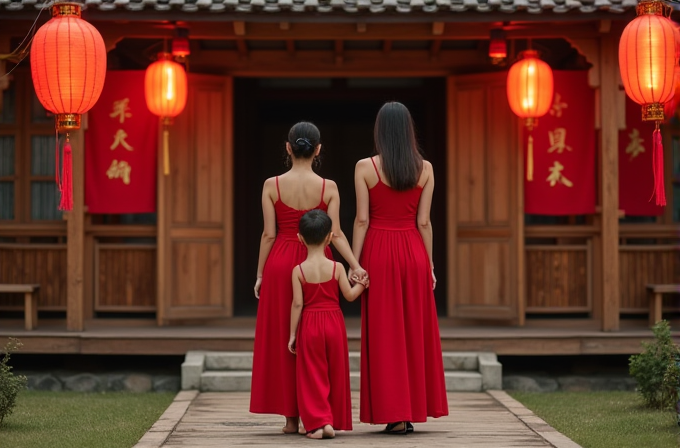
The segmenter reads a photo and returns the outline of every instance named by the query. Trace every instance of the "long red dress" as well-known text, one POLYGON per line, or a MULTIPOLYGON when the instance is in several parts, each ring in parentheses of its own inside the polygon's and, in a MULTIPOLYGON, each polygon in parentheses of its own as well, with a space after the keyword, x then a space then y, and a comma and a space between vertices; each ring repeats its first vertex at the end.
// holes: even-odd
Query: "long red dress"
MULTIPOLYGON (((314 430, 329 424, 336 430, 352 430, 351 400, 347 336, 343 315, 339 305, 339 285, 336 279, 334 265, 332 277, 329 281, 318 283, 309 283, 304 279, 303 288, 304 305, 298 329, 296 346, 297 358, 297 393, 299 410, 304 427, 308 430, 314 430)), ((300 270, 304 278, 301 265, 300 270)))
POLYGON ((429 417, 448 416, 448 408, 440 339, 429 259, 424 243, 416 225, 417 210, 422 190, 420 186, 406 191, 396 191, 383 183, 374 161, 371 159, 378 175, 379 183, 369 190, 369 228, 366 235, 360 262, 370 275, 370 286, 362 297, 360 420, 365 423, 382 424, 404 421, 423 422, 429 417))
MULTIPOLYGON (((282 203, 277 176, 276 181, 278 197, 274 205, 277 225, 277 236, 264 266, 256 324, 251 390, 250 412, 282 415, 286 417, 299 417, 296 394, 296 356, 290 353, 287 347, 290 334, 290 317, 293 295, 291 278, 294 267, 306 259, 307 255, 306 247, 299 241, 297 236, 300 218, 309 210, 294 209, 282 203)), ((321 195, 321 200, 315 209, 328 210, 323 200, 325 185, 324 178, 321 195)), ((327 249, 327 257, 332 258, 330 249, 327 249)))

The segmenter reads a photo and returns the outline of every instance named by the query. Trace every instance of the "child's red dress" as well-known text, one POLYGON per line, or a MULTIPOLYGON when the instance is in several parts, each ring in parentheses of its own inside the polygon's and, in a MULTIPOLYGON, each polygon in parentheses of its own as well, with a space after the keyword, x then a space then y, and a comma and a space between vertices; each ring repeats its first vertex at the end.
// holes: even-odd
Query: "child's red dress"
MULTIPOLYGON (((348 349, 345 323, 339 304, 339 284, 335 277, 335 264, 332 278, 328 281, 320 283, 308 283, 305 278, 303 286, 304 305, 297 333, 297 398, 300 416, 305 427, 309 432, 329 424, 336 430, 352 430, 352 423, 348 349)), ((301 265, 300 270, 304 279, 301 265)))

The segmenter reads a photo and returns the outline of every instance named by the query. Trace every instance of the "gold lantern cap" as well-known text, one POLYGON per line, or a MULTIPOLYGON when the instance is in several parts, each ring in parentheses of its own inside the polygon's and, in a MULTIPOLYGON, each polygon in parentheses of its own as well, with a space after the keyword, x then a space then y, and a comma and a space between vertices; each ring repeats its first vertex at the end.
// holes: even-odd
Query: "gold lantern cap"
POLYGON ((55 119, 57 130, 60 132, 65 132, 80 129, 81 123, 81 114, 69 114, 56 114, 55 119))
POLYGON ((82 4, 73 2, 61 2, 57 1, 52 5, 51 10, 52 17, 59 17, 70 16, 74 17, 81 18, 82 4))
POLYGON ((667 5, 661 1, 657 0, 644 0, 640 1, 636 7, 637 16, 645 15, 646 14, 663 16, 669 18, 672 11, 672 7, 667 5))

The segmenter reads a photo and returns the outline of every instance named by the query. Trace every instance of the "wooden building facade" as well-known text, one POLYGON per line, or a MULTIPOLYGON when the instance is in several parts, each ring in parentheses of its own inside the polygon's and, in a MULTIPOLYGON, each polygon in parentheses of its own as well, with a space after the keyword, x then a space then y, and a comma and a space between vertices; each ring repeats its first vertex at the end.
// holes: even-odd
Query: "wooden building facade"
MULTIPOLYGON (((3 100, 0 118, 0 283, 40 283, 40 316, 66 317, 62 330, 80 331, 116 317, 153 319, 160 326, 224 318, 227 324, 256 315, 256 302, 252 293, 261 225, 260 190, 263 179, 283 171, 283 143, 288 127, 301 118, 319 123, 325 152, 319 173, 337 181, 341 190, 343 229, 350 235, 354 211, 353 168, 355 161, 372 153, 372 122, 381 103, 397 99, 411 107, 425 154, 436 166, 437 185, 433 210, 438 279, 437 303, 443 325, 475 327, 498 322, 519 328, 535 321, 548 328, 554 320, 566 327, 584 322, 603 331, 619 331, 622 317, 638 315, 639 327, 645 328, 648 305, 646 283, 680 283, 680 124, 664 125, 668 207, 662 217, 627 218, 619 211, 618 135, 625 126, 625 95, 619 82, 618 39, 626 23, 634 16, 635 0, 571 1, 343 0, 177 0, 123 1, 87 0, 84 17, 102 33, 109 53, 109 77, 119 69, 145 69, 154 53, 181 28, 188 30, 191 45, 188 105, 171 129, 171 175, 158 174, 157 213, 141 215, 98 215, 88 213, 83 196, 85 144, 82 130, 71 136, 74 152, 74 211, 58 213, 53 176, 54 124, 34 97, 27 59, 0 83, 3 100), (506 96, 507 67, 530 43, 554 69, 586 70, 596 97, 596 214, 556 217, 524 214, 524 156, 520 121, 511 113, 506 96), (490 31, 504 28, 508 44, 507 65, 493 65, 488 56, 490 31)), ((26 0, 0 2, 0 54, 9 53, 23 38, 42 5, 26 0)), ((0 313, 22 310, 17 296, 0 295, 0 313)), ((680 311, 680 304, 669 296, 666 311, 680 311)), ((347 307, 347 314, 357 316, 357 308, 347 307)), ((4 71, 15 67, 7 60, 4 71)))

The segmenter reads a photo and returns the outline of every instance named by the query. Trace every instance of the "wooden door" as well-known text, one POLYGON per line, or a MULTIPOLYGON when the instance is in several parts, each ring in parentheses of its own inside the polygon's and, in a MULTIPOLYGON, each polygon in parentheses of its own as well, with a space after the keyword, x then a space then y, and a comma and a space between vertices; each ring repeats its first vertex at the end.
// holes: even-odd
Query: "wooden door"
POLYGON ((231 317, 233 305, 232 166, 232 78, 193 75, 189 77, 189 90, 186 108, 170 128, 170 175, 164 176, 162 172, 162 153, 159 160, 158 263, 158 323, 164 325, 168 320, 231 317))
POLYGON ((509 108, 506 93, 506 73, 489 74, 448 78, 448 139, 447 180, 448 264, 449 282, 448 287, 449 315, 453 317, 483 319, 516 319, 523 324, 522 299, 522 258, 523 246, 522 161, 518 136, 518 121, 509 108))

